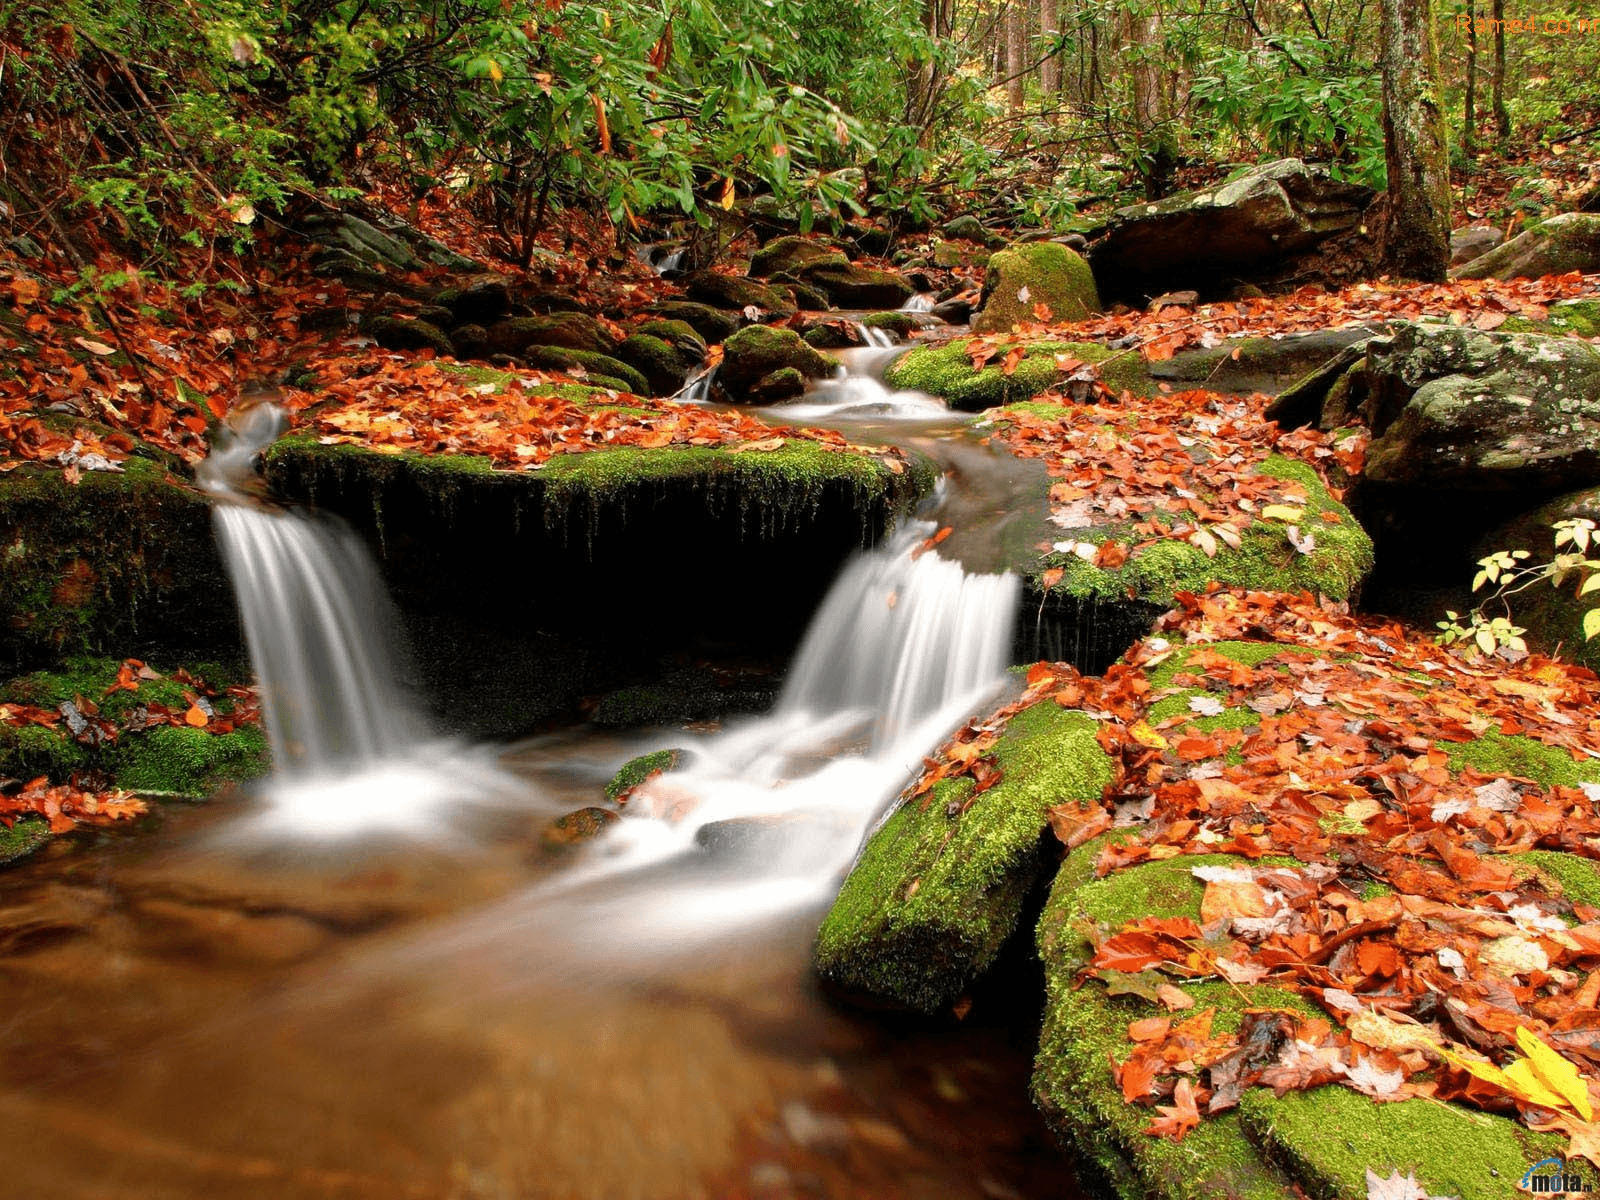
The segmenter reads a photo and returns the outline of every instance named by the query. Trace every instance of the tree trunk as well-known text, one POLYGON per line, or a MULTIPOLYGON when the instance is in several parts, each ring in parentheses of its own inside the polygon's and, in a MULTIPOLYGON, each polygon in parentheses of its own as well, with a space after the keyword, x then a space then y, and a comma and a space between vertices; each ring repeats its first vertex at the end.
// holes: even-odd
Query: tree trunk
POLYGON ((1504 23, 1504 0, 1492 0, 1491 14, 1494 19, 1494 59, 1492 85, 1492 109, 1496 124, 1497 136, 1503 141, 1511 138, 1512 128, 1510 118, 1504 100, 1504 85, 1506 62, 1504 23))
POLYGON ((1475 153, 1477 64, 1478 48, 1477 29, 1478 11, 1476 0, 1467 0, 1467 49, 1465 71, 1464 117, 1461 142, 1464 155, 1470 159, 1475 153))
POLYGON ((1061 75, 1060 56, 1051 52, 1058 36, 1059 22, 1059 0, 1040 0, 1040 19, 1041 42, 1040 52, 1043 57, 1040 65, 1039 80, 1042 93, 1048 106, 1054 106, 1060 89, 1061 75))
POLYGON ((1026 12, 1024 0, 1011 0, 1007 7, 1005 19, 1005 48, 1006 106, 1008 114, 1014 114, 1020 111, 1024 104, 1024 77, 1026 62, 1026 33, 1025 26, 1026 12))
POLYGON ((1385 142, 1388 180, 1388 209, 1384 243, 1384 266, 1401 277, 1441 283, 1446 278, 1449 260, 1450 204, 1446 123, 1436 97, 1439 77, 1437 44, 1430 0, 1383 0, 1382 52, 1385 142))

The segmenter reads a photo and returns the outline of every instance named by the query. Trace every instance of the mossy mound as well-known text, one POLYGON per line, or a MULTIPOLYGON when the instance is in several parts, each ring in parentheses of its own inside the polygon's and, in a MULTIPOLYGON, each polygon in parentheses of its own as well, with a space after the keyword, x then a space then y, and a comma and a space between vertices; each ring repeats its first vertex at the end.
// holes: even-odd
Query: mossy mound
POLYGON ((129 458, 122 472, 85 472, 77 485, 67 483, 60 472, 27 466, 0 476, 0 614, 0 674, 13 674, 75 654, 118 653, 158 659, 165 650, 177 655, 236 653, 240 643, 231 590, 214 541, 210 504, 196 489, 145 458, 129 458))
POLYGON ((630 792, 654 776, 678 768, 685 754, 679 749, 667 748, 637 756, 625 763, 617 771, 604 789, 606 798, 613 803, 618 802, 630 792))
POLYGON ((46 844, 51 838, 48 822, 40 817, 25 817, 17 819, 9 828, 0 824, 0 864, 16 861, 29 855, 46 844))
POLYGON ((954 409, 977 411, 1026 401, 1060 383, 1066 377, 1057 364, 1057 359, 1104 365, 1101 376, 1111 388, 1147 395, 1154 387, 1142 358, 1135 353, 1114 352, 1096 344, 1055 341, 1040 341, 1027 344, 1022 358, 1011 375, 1006 375, 997 360, 979 370, 973 368, 966 338, 935 346, 915 347, 897 360, 885 372, 885 380, 892 388, 919 391, 944 398, 954 409))
POLYGON ((946 1009, 993 960, 1016 926, 1026 898, 1054 857, 1045 845, 1048 808, 1073 801, 1096 803, 1112 777, 1110 760, 1094 738, 1094 721, 1046 702, 1018 713, 992 752, 1003 774, 1002 781, 973 799, 971 778, 940 781, 927 796, 906 801, 869 840, 818 933, 815 964, 822 979, 853 994, 929 1013, 946 1009))
MULTIPOLYGON (((1134 995, 1110 995, 1103 982, 1078 978, 1094 954, 1086 930, 1114 929, 1137 917, 1199 917, 1203 886, 1190 872, 1200 865, 1258 865, 1225 855, 1187 856, 1131 868, 1099 881, 1087 882, 1098 847, 1093 841, 1068 855, 1038 926, 1038 945, 1046 966, 1047 1008, 1034 1078, 1035 1099, 1054 1130, 1107 1190, 1129 1200, 1199 1200, 1216 1195, 1278 1200, 1301 1195, 1367 1200, 1366 1169, 1387 1177, 1392 1171, 1413 1172, 1428 1193, 1477 1200, 1503 1197, 1531 1163, 1559 1150, 1559 1138, 1533 1134, 1508 1119, 1418 1100, 1382 1105, 1345 1088, 1325 1087, 1275 1098, 1267 1088, 1250 1088, 1237 1110, 1210 1117, 1178 1143, 1144 1134, 1154 1110, 1126 1104, 1109 1068, 1108 1058, 1126 1059, 1134 1047, 1126 1035, 1129 1023, 1166 1010, 1134 995)), ((1215 1007, 1214 1031, 1235 1030, 1247 1008, 1278 1008, 1312 1016, 1316 1010, 1297 994, 1268 986, 1184 983, 1198 1010, 1215 1007)))
POLYGON ((973 333, 983 334, 1008 331, 1013 325, 1035 321, 1035 306, 1046 305, 1054 322, 1079 321, 1102 310, 1094 277, 1087 263, 1069 247, 1049 241, 1015 245, 992 256, 988 262, 980 309, 972 320, 973 333))
POLYGON ((1591 338, 1600 336, 1600 300, 1586 299, 1575 299, 1555 302, 1548 307, 1545 318, 1535 319, 1519 316, 1510 317, 1499 327, 1510 332, 1528 332, 1591 338))
POLYGON ((681 365, 687 368, 695 367, 703 360, 707 347, 706 339, 687 321, 668 319, 658 319, 644 322, 635 329, 634 333, 660 339, 670 345, 677 354, 681 365))
POLYGON ((776 238, 752 254, 749 275, 764 279, 787 273, 798 275, 810 267, 823 265, 846 266, 849 261, 843 250, 831 242, 793 235, 776 238))
POLYGON ((620 342, 614 356, 641 375, 646 382, 648 390, 645 394, 656 396, 671 396, 681 388, 687 376, 687 369, 675 347, 660 338, 641 333, 632 335, 620 342))
POLYGON ((690 326, 708 343, 721 343, 738 328, 738 319, 710 305, 688 300, 666 300, 658 302, 649 309, 648 313, 667 320, 680 321, 690 326))
POLYGON ((645 375, 612 355, 540 345, 528 345, 521 351, 520 357, 529 364, 582 375, 593 385, 642 396, 651 394, 651 386, 645 375))
POLYGON ((617 340, 598 320, 586 314, 574 312, 560 312, 545 316, 512 318, 498 322, 488 328, 489 347, 493 352, 522 356, 532 346, 556 347, 574 351, 608 354, 614 350, 617 340))
MULTIPOLYGON (((1059 580, 1048 588, 1037 582, 1040 591, 1077 599, 1138 602, 1163 608, 1170 606, 1177 591, 1202 592, 1213 582, 1256 590, 1287 592, 1313 591, 1340 601, 1353 595, 1374 563, 1372 541, 1341 502, 1334 500, 1314 470, 1306 464, 1272 455, 1257 468, 1261 474, 1298 483, 1305 493, 1298 529, 1315 540, 1308 554, 1289 541, 1287 521, 1275 519, 1256 520, 1243 530, 1239 549, 1219 543, 1213 557, 1186 541, 1164 540, 1133 551, 1124 565, 1115 569, 1098 568, 1072 552, 1053 552, 1042 557, 1029 574, 1037 581, 1039 573, 1056 567, 1064 571, 1059 580)), ((1112 540, 1135 542, 1125 526, 1106 525, 1071 530, 1072 541, 1097 545, 1112 540)))
POLYGON ((719 382, 732 400, 750 399, 761 383, 777 372, 791 369, 803 378, 824 378, 832 373, 832 364, 803 340, 794 330, 754 325, 741 330, 726 341, 719 382))

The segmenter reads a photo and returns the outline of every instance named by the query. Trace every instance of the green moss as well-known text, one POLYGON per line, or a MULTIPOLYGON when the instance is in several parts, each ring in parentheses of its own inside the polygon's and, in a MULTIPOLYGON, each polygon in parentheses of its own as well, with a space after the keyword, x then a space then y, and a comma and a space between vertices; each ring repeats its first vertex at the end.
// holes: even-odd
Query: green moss
POLYGON ((620 390, 643 396, 650 394, 650 386, 644 375, 629 365, 607 354, 549 346, 529 345, 519 352, 519 356, 530 364, 568 371, 581 368, 590 378, 615 382, 620 390))
POLYGON ((991 962, 1015 926, 1025 897, 1047 859, 1040 849, 1049 807, 1068 802, 1095 803, 1111 780, 1110 762, 1094 739, 1094 721, 1045 702, 1018 713, 994 749, 1003 779, 961 811, 973 789, 971 778, 940 782, 930 796, 905 802, 868 843, 819 931, 815 958, 820 975, 838 985, 926 1012, 944 1009, 991 962))
POLYGON ((901 311, 888 311, 865 314, 860 321, 864 327, 889 330, 902 339, 910 337, 918 327, 918 322, 912 314, 901 311))
POLYGON ((636 787, 652 775, 676 769, 680 762, 683 752, 676 749, 663 749, 632 758, 622 766, 604 788, 607 799, 615 802, 625 793, 636 787))
POLYGON ((116 754, 119 761, 115 777, 119 786, 135 791, 198 798, 208 795, 224 782, 244 780, 264 774, 269 764, 266 737, 260 726, 246 726, 219 737, 203 730, 167 726, 124 740, 116 754))
POLYGON ((1314 657, 1320 653, 1312 648, 1268 642, 1223 641, 1205 644, 1201 647, 1183 646, 1176 648, 1170 656, 1147 671, 1146 675, 1152 689, 1156 691, 1171 686, 1176 675, 1190 670, 1189 660, 1194 650, 1199 648, 1251 667, 1255 667, 1280 655, 1293 654, 1314 657))
POLYGON ((38 817, 22 817, 8 827, 0 824, 0 863, 8 863, 27 856, 45 844, 51 838, 48 822, 38 817))
POLYGON ((1550 334, 1561 334, 1586 338, 1600 337, 1600 301, 1589 299, 1577 299, 1558 302, 1549 306, 1545 319, 1534 319, 1518 316, 1509 317, 1499 328, 1507 332, 1526 332, 1550 334))
POLYGON ((1011 246, 988 259, 983 308, 973 317, 972 328, 975 333, 1004 332, 1016 324, 1035 320, 1035 307, 1042 304, 1049 308, 1054 321, 1077 321, 1100 311, 1099 294, 1087 263, 1071 249, 1056 242, 1037 242, 1011 246))
MULTIPOLYGON (((1302 554, 1289 542, 1283 521, 1257 521, 1244 529, 1239 550, 1221 544, 1213 558, 1187 542, 1165 539, 1134 553, 1123 567, 1113 570, 1099 569, 1074 554, 1051 554, 1039 560, 1039 570, 1060 566, 1065 572, 1054 589, 1073 596, 1113 600, 1129 595, 1158 604, 1171 604, 1178 591, 1202 592, 1212 582, 1261 590, 1286 592, 1313 591, 1337 600, 1349 598, 1374 563, 1371 540, 1343 506, 1334 500, 1310 466, 1273 456, 1260 465, 1261 474, 1295 481, 1304 487, 1306 516, 1299 528, 1316 539, 1311 554, 1302 554)), ((1120 526, 1075 531, 1077 540, 1097 543, 1120 536, 1120 526)))
POLYGON ((1104 363, 1103 378, 1113 388, 1147 395, 1153 387, 1139 355, 1114 352, 1096 344, 1055 341, 1027 342, 1024 355, 1012 375, 1006 376, 998 362, 976 372, 966 351, 968 340, 956 340, 940 346, 916 347, 895 361, 885 373, 885 380, 893 388, 921 391, 944 398, 955 408, 971 411, 1018 404, 1056 385, 1063 376, 1056 367, 1057 354, 1089 363, 1104 363))
POLYGON ((1414 1176, 1429 1195, 1451 1195, 1466 1200, 1504 1200, 1530 1166, 1544 1157, 1561 1156, 1565 1145, 1559 1136, 1534 1133, 1508 1118, 1424 1100, 1379 1104, 1346 1088, 1329 1086, 1276 1098, 1264 1088, 1247 1091, 1239 1109, 1246 1130, 1304 1184, 1310 1196, 1332 1200, 1367 1200, 1366 1170, 1386 1178, 1395 1170, 1414 1176))
POLYGON ((1537 850, 1511 856, 1512 861, 1528 871, 1548 877, 1555 885, 1554 893, 1571 903, 1581 903, 1600 910, 1600 865, 1593 860, 1569 853, 1537 850))
POLYGON ((1575 787, 1582 782, 1600 782, 1600 760, 1576 760, 1564 749, 1553 747, 1521 735, 1508 736, 1491 729, 1472 742, 1444 744, 1451 771, 1458 772, 1469 766, 1484 774, 1516 776, 1533 780, 1545 787, 1561 786, 1575 787))

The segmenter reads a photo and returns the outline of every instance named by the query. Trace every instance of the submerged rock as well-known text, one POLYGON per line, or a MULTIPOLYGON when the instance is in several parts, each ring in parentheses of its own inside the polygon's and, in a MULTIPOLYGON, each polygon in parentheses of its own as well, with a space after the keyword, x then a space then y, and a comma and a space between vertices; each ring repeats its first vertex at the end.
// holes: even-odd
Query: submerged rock
POLYGON ((590 806, 556 818, 541 833, 541 843, 546 850, 559 850, 582 844, 598 837, 610 826, 620 819, 616 812, 595 806, 590 806))
POLYGON ((1037 321, 1036 306, 1047 306, 1053 322, 1078 321, 1101 310, 1094 277, 1085 261, 1067 246, 1052 242, 1035 242, 1016 245, 989 258, 980 306, 971 322, 974 333, 1006 332, 1015 324, 1037 321))
POLYGON ((978 796, 972 778, 940 781, 927 796, 908 798, 868 842, 819 931, 815 954, 818 974, 831 985, 878 1002, 930 1013, 947 1009, 994 959, 1017 925, 1026 898, 1050 863, 1046 809, 1071 800, 1097 801, 1112 777, 1111 761, 1095 740, 1092 720, 1053 704, 1036 705, 1016 716, 992 753, 1003 778, 978 796))

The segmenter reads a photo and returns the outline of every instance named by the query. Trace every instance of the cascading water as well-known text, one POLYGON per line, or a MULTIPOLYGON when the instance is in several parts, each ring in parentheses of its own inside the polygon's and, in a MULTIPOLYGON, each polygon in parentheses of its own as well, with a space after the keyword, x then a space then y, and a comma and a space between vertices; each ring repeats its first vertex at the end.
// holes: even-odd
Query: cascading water
POLYGON ((503 790, 504 782, 481 759, 452 744, 430 739, 427 726, 397 682, 392 651, 384 635, 392 620, 382 586, 364 548, 349 530, 336 521, 286 510, 259 498, 260 483, 252 468, 255 458, 287 426, 281 411, 269 404, 256 404, 233 413, 216 449, 196 472, 203 487, 217 500, 214 521, 237 598, 273 752, 274 776, 267 790, 271 812, 299 830, 350 833, 381 829, 418 832, 433 825, 440 804, 503 790))

